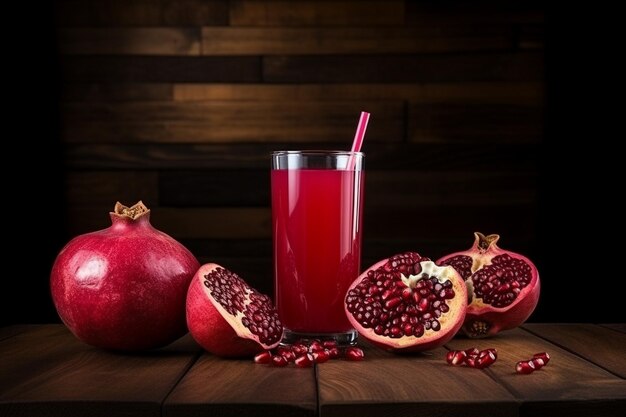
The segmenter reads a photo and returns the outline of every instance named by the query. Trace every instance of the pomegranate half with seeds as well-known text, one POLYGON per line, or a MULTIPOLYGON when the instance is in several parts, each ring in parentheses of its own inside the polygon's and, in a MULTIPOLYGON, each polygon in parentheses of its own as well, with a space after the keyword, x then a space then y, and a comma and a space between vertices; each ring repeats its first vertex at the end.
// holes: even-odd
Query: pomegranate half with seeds
POLYGON ((216 355, 224 357, 233 357, 252 356, 257 353, 274 348, 280 343, 283 335, 283 328, 276 311, 269 297, 255 290, 236 274, 214 263, 202 265, 193 278, 188 291, 186 310, 188 327, 193 338, 206 350, 216 355))
POLYGON ((380 347, 399 352, 408 352, 428 350, 442 345, 452 338, 462 325, 467 307, 467 292, 465 284, 460 275, 451 267, 437 265, 429 259, 414 252, 407 252, 376 263, 357 278, 348 290, 345 301, 345 310, 348 318, 359 334, 380 347))
POLYGON ((438 260, 436 264, 453 266, 467 283, 470 301, 462 331, 470 337, 478 338, 496 334, 500 331, 514 328, 525 322, 534 310, 538 302, 540 291, 539 274, 534 264, 527 258, 519 254, 501 249, 497 245, 500 236, 494 234, 486 236, 476 232, 474 244, 469 250, 448 255, 438 260))

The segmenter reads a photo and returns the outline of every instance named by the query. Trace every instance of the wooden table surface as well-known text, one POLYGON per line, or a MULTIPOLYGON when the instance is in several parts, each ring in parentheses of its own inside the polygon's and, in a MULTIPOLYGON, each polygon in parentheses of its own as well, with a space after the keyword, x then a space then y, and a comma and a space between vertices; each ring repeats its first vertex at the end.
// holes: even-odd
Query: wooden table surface
POLYGON ((252 360, 224 360, 203 352, 188 335, 164 349, 142 354, 119 354, 96 349, 79 342, 62 325, 28 325, 0 328, 0 416, 203 416, 255 416, 268 415, 291 416, 525 416, 564 415, 569 416, 626 415, 626 325, 556 324, 528 324, 488 340, 454 339, 444 347, 422 355, 399 356, 365 345, 367 358, 364 362, 331 361, 309 369, 281 368, 253 364, 252 360), (444 357, 448 349, 465 349, 473 346, 498 348, 499 356, 496 364, 484 370, 447 366, 444 357), (552 358, 548 366, 529 375, 517 375, 514 371, 515 362, 541 351, 548 351, 552 358))

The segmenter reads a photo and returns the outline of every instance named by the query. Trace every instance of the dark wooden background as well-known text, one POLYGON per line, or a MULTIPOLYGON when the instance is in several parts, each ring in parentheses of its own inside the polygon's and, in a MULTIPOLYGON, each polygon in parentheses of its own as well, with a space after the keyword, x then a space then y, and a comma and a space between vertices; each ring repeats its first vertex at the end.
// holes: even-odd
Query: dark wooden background
MULTIPOLYGON (((262 291, 272 293, 271 214, 269 204, 269 152, 279 149, 319 148, 348 149, 361 109, 373 113, 364 147, 367 168, 363 266, 400 251, 415 250, 434 258, 470 246, 473 231, 502 234, 502 246, 530 255, 545 274, 544 299, 560 294, 553 275, 563 270, 552 259, 548 240, 563 209, 552 204, 564 202, 559 175, 550 174, 559 139, 550 136, 565 113, 558 104, 569 104, 558 94, 568 90, 562 86, 559 35, 551 38, 545 8, 540 2, 506 1, 455 2, 371 1, 238 1, 174 0, 100 1, 61 0, 43 10, 38 76, 45 125, 36 132, 46 137, 44 149, 51 157, 40 185, 59 197, 48 201, 45 247, 37 270, 47 275, 55 254, 70 237, 108 226, 108 214, 117 200, 129 205, 141 199, 152 209, 153 224, 183 242, 203 261, 216 261, 237 272, 262 291)), ((38 313, 27 310, 11 321, 56 320, 47 291, 47 277, 36 276, 38 313)), ((566 321, 587 316, 560 314, 543 301, 534 318, 566 321)))

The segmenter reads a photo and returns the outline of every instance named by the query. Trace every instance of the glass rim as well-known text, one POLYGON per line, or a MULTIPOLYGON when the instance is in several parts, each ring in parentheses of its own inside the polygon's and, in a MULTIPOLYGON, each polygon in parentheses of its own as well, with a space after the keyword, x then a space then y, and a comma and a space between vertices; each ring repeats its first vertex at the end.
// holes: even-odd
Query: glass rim
POLYGON ((288 155, 300 155, 323 156, 349 156, 353 155, 355 156, 359 155, 362 157, 366 156, 364 152, 343 151, 339 150, 281 150, 277 151, 272 151, 271 154, 273 156, 288 155))

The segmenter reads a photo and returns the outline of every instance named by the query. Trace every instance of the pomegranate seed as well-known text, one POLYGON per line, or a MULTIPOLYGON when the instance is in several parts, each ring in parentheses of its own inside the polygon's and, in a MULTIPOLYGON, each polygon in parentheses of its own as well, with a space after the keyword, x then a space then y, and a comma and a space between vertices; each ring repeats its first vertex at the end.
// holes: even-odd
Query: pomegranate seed
POLYGON ((296 355, 293 351, 291 346, 279 346, 277 350, 278 355, 281 355, 289 362, 295 361, 296 355))
POLYGON ((357 347, 348 347, 346 350, 345 355, 347 360, 354 361, 360 361, 364 359, 364 354, 363 350, 357 347))
POLYGON ((480 355, 476 361, 476 368, 481 369, 485 368, 490 366, 496 361, 497 357, 493 352, 489 351, 484 355, 480 355))
POLYGON ((327 352, 330 358, 333 359, 337 358, 341 355, 340 354, 339 348, 335 347, 332 348, 327 350, 327 352))
POLYGON ((324 348, 329 349, 336 347, 337 347, 337 342, 334 340, 327 340, 322 343, 322 344, 324 348))
POLYGON ((320 341, 318 340, 313 340, 309 346, 309 352, 319 352, 324 350, 324 348, 320 341))
POLYGON ((489 349, 485 349, 479 352, 479 357, 482 357, 488 355, 490 352, 497 360, 497 350, 494 348, 487 348, 489 349))
POLYGON ((476 368, 477 366, 477 357, 475 356, 467 356, 465 360, 466 365, 472 368, 476 368))
POLYGON ((424 299, 421 299, 417 306, 417 310, 420 312, 424 312, 428 310, 429 308, 429 300, 426 298, 422 298, 424 299))
POLYGON ((258 354, 254 357, 254 362, 258 364, 267 364, 271 362, 272 356, 270 351, 265 351, 258 354))
POLYGON ((451 350, 453 351, 449 351, 446 357, 448 364, 456 366, 464 364, 467 357, 467 354, 463 351, 451 350))
POLYGON ((534 365, 536 369, 537 370, 541 369, 544 365, 545 367, 545 363, 543 359, 539 357, 535 357, 537 358, 533 358, 531 361, 534 365))
POLYGON ((532 373, 535 369, 535 364, 531 361, 519 361, 516 365, 516 372, 520 374, 528 374, 532 373))
POLYGON ((297 357, 295 360, 295 365, 300 368, 304 368, 312 366, 313 362, 314 362, 312 354, 307 353, 297 357))
POLYGON ((545 366, 546 365, 547 365, 550 360, 550 355, 546 352, 542 352, 538 353, 533 354, 533 358, 541 358, 543 361, 545 366))
POLYGON ((301 343, 297 343, 292 346, 292 351, 295 355, 299 356, 303 354, 308 352, 308 347, 301 343))
POLYGON ((388 309, 392 309, 399 305, 402 301, 403 300, 399 297, 395 297, 385 302, 385 307, 388 309))
POLYGON ((327 362, 330 358, 329 354, 322 350, 323 351, 313 352, 312 355, 314 363, 322 363, 327 362))
POLYGON ((468 349, 465 350, 465 353, 469 356, 475 356, 479 355, 480 351, 475 347, 468 349))
POLYGON ((272 362, 273 365, 279 367, 284 367, 288 365, 288 361, 282 356, 280 355, 276 355, 271 358, 272 362))
POLYGON ((413 292, 412 289, 407 287, 403 289, 401 295, 402 299, 407 300, 410 298, 411 298, 413 292))

